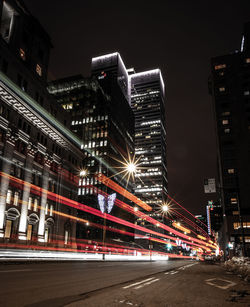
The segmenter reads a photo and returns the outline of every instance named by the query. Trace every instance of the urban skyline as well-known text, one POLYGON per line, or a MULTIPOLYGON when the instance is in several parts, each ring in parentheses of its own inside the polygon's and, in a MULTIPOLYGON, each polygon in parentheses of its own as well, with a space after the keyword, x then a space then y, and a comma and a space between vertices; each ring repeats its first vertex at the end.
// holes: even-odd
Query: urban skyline
POLYGON ((191 10, 186 4, 165 2, 154 5, 138 0, 131 7, 111 0, 104 4, 75 0, 74 4, 56 0, 50 3, 26 0, 3 0, 0 4, 0 271, 3 277, 0 293, 0 306, 15 306, 128 306, 226 306, 236 302, 249 306, 250 223, 250 17, 247 22, 241 21, 250 3, 232 4, 238 14, 231 24, 227 24, 230 2, 217 4, 216 10, 207 4, 196 3, 191 10), (225 48, 236 32, 239 40, 232 51, 227 50, 221 55, 216 37, 221 37, 220 24, 227 25, 222 42, 225 48), (242 30, 237 32, 236 22, 240 22, 242 30), (207 93, 202 92, 206 84, 207 93))
POLYGON ((212 111, 212 101, 208 91, 207 80, 210 73, 210 60, 212 56, 225 54, 240 48, 242 28, 242 24, 248 20, 249 3, 245 0, 240 4, 230 1, 211 2, 204 4, 196 3, 194 11, 187 3, 176 4, 165 2, 163 10, 158 10, 163 4, 154 7, 152 13, 148 2, 141 6, 139 1, 133 4, 133 10, 129 10, 129 6, 120 7, 112 6, 112 0, 105 5, 99 1, 99 10, 91 3, 76 3, 77 13, 66 3, 59 5, 56 0, 47 5, 45 1, 25 1, 31 11, 46 27, 53 39, 54 47, 51 55, 49 76, 51 80, 80 73, 87 77, 90 73, 91 65, 90 61, 92 57, 117 51, 122 55, 128 68, 134 67, 137 72, 159 67, 167 84, 166 89, 167 101, 166 110, 168 114, 167 131, 167 139, 171 145, 168 149, 168 164, 169 192, 188 209, 196 214, 205 213, 208 198, 203 192, 203 183, 205 178, 214 178, 216 174, 216 145, 212 111), (53 13, 56 9, 62 17, 55 25, 53 13), (71 48, 81 36, 81 30, 85 36, 77 48, 71 48), (140 29, 140 36, 136 36, 133 27, 136 23, 140 29), (119 25, 116 30, 112 25, 111 20, 116 20, 119 25), (61 35, 61 28, 67 30, 66 38, 61 35), (103 17, 103 12, 113 17, 109 20, 103 17), (146 33, 150 33, 155 32, 148 42, 146 33), (62 20, 66 19, 70 20, 66 28, 62 20), (151 17, 155 22, 149 26, 147 22, 151 17), (184 179, 189 177, 192 172, 192 178, 188 182, 184 179), (107 42, 103 42, 103 37, 107 37, 107 42), (84 11, 92 12, 85 16, 84 11), (129 23, 125 16, 130 16, 129 23), (154 16, 161 16, 157 20, 154 16), (118 35, 118 28, 122 35, 118 35), (80 18, 83 12, 84 18, 80 18), (197 147, 197 143, 202 145, 197 147))

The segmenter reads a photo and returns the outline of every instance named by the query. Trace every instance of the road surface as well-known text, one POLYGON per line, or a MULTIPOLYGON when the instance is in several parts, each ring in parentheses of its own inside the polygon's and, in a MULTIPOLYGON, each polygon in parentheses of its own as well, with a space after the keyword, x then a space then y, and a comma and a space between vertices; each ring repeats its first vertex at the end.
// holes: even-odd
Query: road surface
POLYGON ((117 306, 203 306, 250 306, 249 285, 236 276, 225 272, 221 266, 190 261, 177 261, 139 262, 70 262, 0 265, 1 286, 0 291, 0 306, 61 306, 74 307, 78 306, 97 307, 106 306, 110 307, 117 306))

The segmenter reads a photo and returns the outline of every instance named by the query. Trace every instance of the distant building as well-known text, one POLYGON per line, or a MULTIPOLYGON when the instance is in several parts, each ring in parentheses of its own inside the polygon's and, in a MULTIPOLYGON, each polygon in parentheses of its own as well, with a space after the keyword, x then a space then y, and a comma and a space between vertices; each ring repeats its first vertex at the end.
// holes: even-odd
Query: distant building
POLYGON ((0 8, 0 111, 0 241, 6 243, 21 243, 46 245, 51 244, 63 247, 76 247, 75 237, 76 233, 76 210, 68 204, 77 200, 78 182, 78 174, 83 157, 80 140, 65 127, 72 121, 62 108, 58 108, 47 92, 46 86, 49 55, 51 46, 50 38, 35 18, 28 11, 21 1, 13 1, 1 1, 0 8), (61 197, 65 197, 63 203, 61 197))
POLYGON ((219 188, 221 196, 225 221, 224 226, 224 249, 234 246, 230 253, 238 253, 245 244, 246 254, 250 255, 250 195, 249 191, 250 187, 250 23, 245 24, 242 39, 241 50, 233 53, 216 57, 212 59, 212 75, 210 85, 211 93, 213 97, 218 147, 218 161, 220 186, 219 188))

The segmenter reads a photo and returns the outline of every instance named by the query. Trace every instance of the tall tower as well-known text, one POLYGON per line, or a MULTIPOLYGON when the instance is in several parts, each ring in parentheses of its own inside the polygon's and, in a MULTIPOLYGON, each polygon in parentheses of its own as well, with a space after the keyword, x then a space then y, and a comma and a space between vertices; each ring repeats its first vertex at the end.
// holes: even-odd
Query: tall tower
POLYGON ((235 53, 216 57, 212 59, 211 80, 210 88, 213 99, 216 124, 217 140, 218 148, 217 148, 219 172, 220 191, 224 213, 224 248, 228 250, 228 244, 235 247, 227 252, 238 254, 242 250, 249 251, 249 243, 244 244, 243 238, 250 235, 250 196, 249 192, 250 182, 250 85, 249 81, 250 71, 250 23, 246 23, 244 27, 243 37, 240 52, 236 51, 235 53))
POLYGON ((130 74, 131 98, 131 103, 135 118, 135 154, 140 163, 140 167, 136 176, 136 185, 135 192, 136 196, 143 200, 153 208, 153 215, 160 218, 160 214, 157 211, 167 197, 167 181, 166 150, 166 131, 165 108, 165 97, 164 84, 160 69, 156 69, 139 73, 130 74))

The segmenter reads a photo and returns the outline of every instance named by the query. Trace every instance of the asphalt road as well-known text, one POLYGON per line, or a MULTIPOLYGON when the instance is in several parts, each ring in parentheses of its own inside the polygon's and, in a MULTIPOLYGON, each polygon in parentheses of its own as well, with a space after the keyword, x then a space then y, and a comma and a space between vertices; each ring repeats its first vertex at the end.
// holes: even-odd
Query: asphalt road
POLYGON ((97 307, 106 306, 110 307, 117 306, 221 306, 250 306, 249 293, 249 285, 243 282, 239 277, 226 273, 220 266, 194 262, 195 261, 160 261, 158 262, 96 262, 44 263, 36 264, 0 265, 0 306, 66 306, 71 307, 80 306, 97 307))

